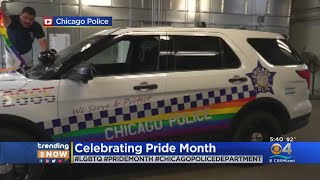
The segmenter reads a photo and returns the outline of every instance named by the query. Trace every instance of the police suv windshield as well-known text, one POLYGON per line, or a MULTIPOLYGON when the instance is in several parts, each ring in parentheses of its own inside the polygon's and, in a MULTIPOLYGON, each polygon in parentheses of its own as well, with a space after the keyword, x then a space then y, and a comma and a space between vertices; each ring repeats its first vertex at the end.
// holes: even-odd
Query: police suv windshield
POLYGON ((71 59, 76 54, 84 52, 85 50, 89 48, 100 40, 106 37, 106 35, 95 35, 90 37, 72 45, 56 54, 55 62, 52 66, 48 67, 46 67, 42 64, 41 63, 31 69, 27 71, 27 73, 31 79, 39 79, 41 76, 50 71, 55 71, 59 70, 60 67, 64 65, 64 63, 71 59))

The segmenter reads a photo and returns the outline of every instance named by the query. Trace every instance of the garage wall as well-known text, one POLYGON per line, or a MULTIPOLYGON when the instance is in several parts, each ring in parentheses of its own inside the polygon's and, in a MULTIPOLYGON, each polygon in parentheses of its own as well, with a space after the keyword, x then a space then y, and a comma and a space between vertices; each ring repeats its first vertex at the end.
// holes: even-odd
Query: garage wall
POLYGON ((201 5, 200 6, 201 20, 204 21, 209 22, 209 25, 214 27, 233 28, 237 28, 242 27, 248 29, 264 31, 268 31, 275 32, 283 34, 288 34, 291 0, 283 0, 279 1, 273 0, 200 0, 201 5))
MULTIPOLYGON (((309 1, 294 0, 292 6, 292 17, 290 25, 291 26, 290 33, 290 40, 294 47, 302 54, 304 47, 306 50, 315 53, 320 59, 320 38, 319 34, 320 30, 320 0, 307 0, 309 1)), ((320 95, 320 72, 315 74, 315 84, 314 82, 315 87, 314 94, 316 95, 320 95)))
MULTIPOLYGON (((62 15, 71 16, 71 15, 94 16, 112 16, 114 21, 113 23, 114 27, 162 26, 194 27, 196 23, 202 21, 206 22, 208 27, 227 28, 243 28, 255 30, 275 32, 285 34, 289 34, 289 21, 291 4, 291 0, 14 0, 10 0, 4 4, 9 14, 16 14, 20 12, 23 7, 28 6, 34 7, 38 14, 38 22, 42 21, 42 16, 62 15)), ((46 30, 46 34, 59 33, 65 33, 70 34, 71 44, 96 32, 102 30, 101 28, 91 28, 71 29, 51 28, 46 30)), ((39 51, 36 43, 33 49, 36 64, 36 57, 39 51)), ((3 57, 0 57, 1 62, 3 62, 3 57)))

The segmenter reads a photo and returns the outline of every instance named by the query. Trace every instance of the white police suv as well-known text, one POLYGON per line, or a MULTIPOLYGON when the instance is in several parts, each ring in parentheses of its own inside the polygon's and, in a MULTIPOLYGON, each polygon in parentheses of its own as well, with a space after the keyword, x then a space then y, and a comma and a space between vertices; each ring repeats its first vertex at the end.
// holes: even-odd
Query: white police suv
MULTIPOLYGON (((311 111, 311 104, 308 98, 309 74, 307 67, 296 52, 280 34, 242 30, 203 28, 165 28, 138 28, 114 29, 98 33, 69 47, 57 54, 53 64, 40 64, 27 72, 28 77, 18 73, 0 73, 1 106, 0 111, 0 141, 110 141, 191 140, 197 137, 215 137, 221 135, 231 141, 269 141, 270 137, 277 137, 303 127, 308 123, 311 111)), ((11 174, 16 169, 7 165, 0 168, 2 174, 11 174)))

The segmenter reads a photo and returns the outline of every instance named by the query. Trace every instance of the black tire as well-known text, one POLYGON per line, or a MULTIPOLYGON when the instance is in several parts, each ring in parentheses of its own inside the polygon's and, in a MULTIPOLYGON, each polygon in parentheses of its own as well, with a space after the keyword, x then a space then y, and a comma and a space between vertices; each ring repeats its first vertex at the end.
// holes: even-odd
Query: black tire
MULTIPOLYGON (((0 175, 0 180, 36 180, 40 179, 42 174, 43 174, 45 167, 44 165, 32 164, 15 164, 13 169, 9 173, 4 175, 0 175)), ((0 142, 32 142, 36 141, 35 138, 28 134, 22 131, 12 128, 1 128, 0 131, 0 142)))
POLYGON ((242 119, 241 119, 239 124, 235 132, 233 137, 233 141, 238 142, 254 142, 253 140, 253 136, 258 135, 259 135, 260 132, 262 136, 261 138, 262 142, 268 142, 270 141, 270 137, 280 137, 282 134, 280 126, 277 119, 271 114, 266 112, 261 111, 257 111, 250 114, 249 114, 242 119))
MULTIPOLYGON (((282 134, 278 121, 272 114, 265 112, 261 111, 257 111, 249 114, 241 119, 237 129, 236 130, 233 137, 233 141, 236 142, 254 142, 256 141, 252 141, 252 137, 255 132, 260 132, 262 136, 261 141, 257 141, 260 142, 270 142, 270 137, 280 137, 282 134)), ((263 166, 263 164, 236 164, 237 167, 246 168, 256 167, 259 166, 263 166)))

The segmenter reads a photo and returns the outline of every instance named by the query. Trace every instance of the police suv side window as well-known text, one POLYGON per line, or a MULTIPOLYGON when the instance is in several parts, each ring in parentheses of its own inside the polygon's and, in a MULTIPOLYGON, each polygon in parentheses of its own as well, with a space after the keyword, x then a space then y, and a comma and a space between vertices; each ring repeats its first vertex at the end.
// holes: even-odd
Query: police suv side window
POLYGON ((301 58, 294 48, 285 40, 283 39, 277 39, 257 38, 249 38, 247 41, 263 58, 271 64, 276 66, 295 65, 303 64, 303 62, 301 58))
POLYGON ((239 58, 236 54, 226 42, 222 39, 220 39, 222 47, 223 61, 223 68, 226 69, 235 69, 240 67, 241 66, 241 62, 239 58))
POLYGON ((86 61, 86 63, 90 63, 91 64, 95 67, 96 71, 96 76, 116 75, 127 74, 129 73, 129 69, 127 65, 127 61, 128 57, 129 49, 131 45, 132 44, 130 40, 126 39, 119 41, 108 47, 99 52, 86 61))
POLYGON ((121 40, 106 48, 89 59, 87 63, 92 63, 100 76, 113 75, 138 74, 143 73, 156 73, 166 68, 166 64, 162 65, 159 62, 159 58, 160 40, 159 36, 124 36, 121 40))
POLYGON ((168 71, 196 71, 203 70, 224 69, 228 69, 237 68, 241 65, 240 60, 237 56, 229 46, 223 39, 219 37, 197 36, 170 36, 167 42, 167 57, 168 71))
POLYGON ((161 36, 160 39, 160 47, 159 60, 159 64, 160 70, 166 72, 175 70, 175 59, 174 55, 173 42, 172 37, 168 36, 161 36))
POLYGON ((130 42, 129 40, 125 40, 119 42, 104 50, 97 54, 89 60, 89 62, 95 65, 102 64, 119 64, 126 63, 128 51, 130 46, 130 42))
POLYGON ((219 38, 215 37, 195 36, 173 36, 173 42, 175 61, 175 70, 178 71, 200 70, 219 69, 222 67, 222 58, 220 42, 219 38))

